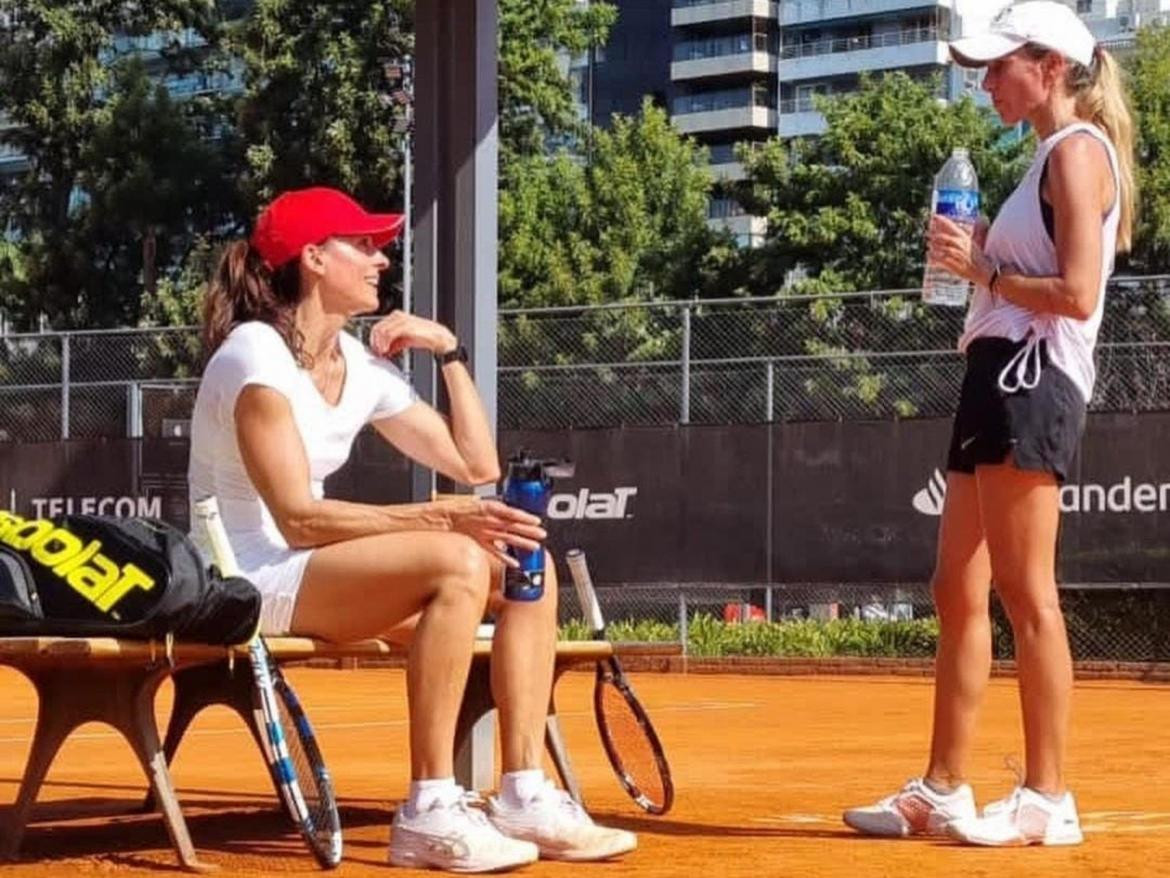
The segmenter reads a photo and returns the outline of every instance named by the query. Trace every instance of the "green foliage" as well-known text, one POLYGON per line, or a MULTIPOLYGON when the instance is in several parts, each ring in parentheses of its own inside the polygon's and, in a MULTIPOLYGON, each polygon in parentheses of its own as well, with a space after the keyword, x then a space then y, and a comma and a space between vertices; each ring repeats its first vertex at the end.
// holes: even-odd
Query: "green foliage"
MULTIPOLYGON (((688 622, 687 655, 700 657, 747 656, 788 656, 811 657, 847 656, 876 657, 933 657, 937 642, 938 624, 935 618, 913 620, 879 621, 852 619, 824 620, 789 620, 774 622, 726 623, 707 613, 697 613, 688 622)), ((627 620, 607 626, 606 638, 616 642, 679 642, 678 625, 647 620, 627 620)), ((589 639, 592 633, 582 620, 572 620, 560 629, 560 638, 571 640, 589 639)))
POLYGON ((1137 34, 1137 48, 1129 63, 1129 85, 1138 132, 1136 173, 1139 199, 1138 220, 1133 251, 1129 259, 1130 266, 1143 273, 1170 273, 1170 86, 1170 26, 1153 25, 1142 28, 1137 34))
POLYGON ((500 200, 500 299, 505 307, 592 304, 630 299, 689 297, 694 291, 694 277, 712 242, 705 221, 706 200, 712 186, 704 150, 672 129, 667 114, 647 101, 636 118, 615 117, 611 131, 595 131, 590 162, 586 165, 563 153, 553 156, 540 154, 519 159, 500 200))
POLYGON ((773 142, 741 154, 749 175, 746 203, 754 212, 767 214, 768 226, 765 248, 756 256, 752 282, 757 290, 779 290, 786 282, 790 271, 799 267, 813 279, 828 275, 835 289, 898 289, 916 286, 921 279, 931 180, 955 146, 967 146, 979 174, 982 193, 990 214, 1017 183, 1026 157, 1026 145, 1008 137, 989 111, 978 108, 968 97, 944 106, 937 98, 938 81, 919 82, 899 72, 878 78, 864 77, 858 93, 819 100, 829 128, 822 137, 773 142))
POLYGON ((164 0, 150 4, 120 2, 95 4, 78 0, 0 0, 0 19, 11 23, 0 46, 0 112, 13 122, 3 139, 28 157, 29 171, 7 177, 0 203, 18 243, 20 271, 0 278, 0 301, 18 326, 31 326, 42 313, 57 327, 132 324, 137 319, 139 290, 173 268, 185 252, 193 228, 205 228, 219 221, 224 168, 204 132, 216 129, 215 102, 192 100, 178 105, 148 79, 143 62, 134 57, 148 35, 156 35, 149 52, 152 76, 185 75, 205 63, 219 36, 212 0, 164 0), (195 39, 159 39, 158 33, 195 35, 195 39))
POLYGON ((543 155, 547 139, 584 134, 576 117, 569 83, 559 56, 577 56, 589 49, 604 45, 617 15, 615 5, 599 0, 586 4, 573 0, 499 0, 499 26, 500 36, 499 79, 501 174, 504 181, 511 181, 522 169, 513 166, 514 160, 524 157, 543 155))
POLYGON ((401 207, 402 135, 393 134, 393 123, 404 111, 388 98, 393 87, 387 79, 385 65, 401 61, 412 51, 411 20, 414 4, 408 0, 257 0, 252 12, 232 36, 232 47, 243 62, 246 88, 241 107, 241 129, 246 151, 245 187, 254 207, 264 203, 282 190, 313 184, 337 186, 372 208, 401 207))

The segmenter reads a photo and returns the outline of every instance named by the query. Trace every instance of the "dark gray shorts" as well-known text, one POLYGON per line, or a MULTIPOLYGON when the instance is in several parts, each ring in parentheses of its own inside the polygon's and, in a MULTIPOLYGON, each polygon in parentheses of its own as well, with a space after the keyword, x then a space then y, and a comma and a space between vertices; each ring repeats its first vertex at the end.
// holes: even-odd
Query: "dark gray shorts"
POLYGON ((1061 483, 1067 478, 1085 426, 1086 404, 1076 386, 1068 376, 1050 362, 1046 342, 1040 341, 1042 370, 1038 386, 1008 394, 1000 389, 998 382, 1001 371, 1025 343, 1001 338, 978 338, 967 347, 967 363, 947 461, 948 471, 974 473, 976 465, 1002 463, 1009 455, 1018 469, 1051 472, 1061 483))

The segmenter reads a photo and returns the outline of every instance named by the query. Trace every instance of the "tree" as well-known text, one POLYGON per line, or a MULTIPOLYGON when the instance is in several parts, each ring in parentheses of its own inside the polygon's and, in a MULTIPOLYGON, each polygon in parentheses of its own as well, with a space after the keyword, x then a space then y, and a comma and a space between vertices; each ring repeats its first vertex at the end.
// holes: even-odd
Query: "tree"
POLYGON ((753 287, 761 292, 783 288, 792 270, 799 267, 809 278, 828 280, 835 289, 890 289, 910 287, 920 283, 931 180, 955 146, 967 146, 978 171, 986 210, 991 213, 1018 181, 1028 144, 1008 136, 989 111, 979 108, 968 98, 944 105, 938 101, 936 81, 918 82, 899 72, 879 78, 864 78, 857 94, 819 100, 828 128, 819 138, 770 142, 761 148, 742 152, 749 179, 744 203, 752 212, 768 216, 765 247, 749 256, 754 260, 753 287))
POLYGON ((240 116, 248 163, 243 187, 255 208, 281 191, 311 184, 332 185, 347 191, 372 208, 401 208, 402 134, 395 134, 394 123, 405 111, 393 103, 386 65, 401 62, 412 50, 412 2, 408 0, 257 0, 251 14, 233 34, 232 45, 243 63, 245 87, 240 116))
MULTIPOLYGON (((615 116, 611 130, 596 130, 589 166, 564 153, 553 156, 537 155, 518 159, 511 187, 501 193, 500 301, 506 307, 585 305, 631 301, 688 299, 700 291, 695 286, 716 235, 706 228, 706 202, 712 185, 705 150, 673 129, 665 112, 647 100, 636 118, 615 116)), ((579 358, 608 361, 649 360, 678 356, 678 315, 662 309, 617 309, 586 312, 554 323, 511 320, 501 326, 501 363, 566 362, 579 358)), ((539 394, 535 380, 526 389, 539 394)))
POLYGON ((0 303, 18 326, 31 326, 42 316, 58 327, 135 323, 141 283, 173 268, 182 255, 197 213, 205 215, 207 193, 223 191, 221 185, 204 185, 214 173, 202 163, 211 153, 198 147, 202 132, 215 129, 213 101, 173 102, 148 84, 140 56, 148 54, 157 79, 193 73, 215 44, 219 28, 212 0, 160 0, 151 4, 120 2, 95 4, 81 0, 0 0, 5 39, 0 45, 0 112, 13 123, 2 137, 27 157, 29 169, 6 178, 0 197, 22 270, 0 274, 0 303), (145 207, 140 201, 149 191, 151 203, 145 207))
POLYGON ((1130 61, 1130 92, 1138 130, 1136 171, 1139 199, 1138 223, 1129 265, 1141 273, 1170 273, 1170 87, 1170 26, 1154 25, 1142 28, 1137 35, 1137 49, 1130 61))
POLYGON ((618 12, 612 3, 605 2, 581 3, 577 0, 499 0, 500 55, 499 60, 499 88, 501 161, 505 179, 510 177, 511 162, 516 158, 543 154, 549 137, 584 133, 575 115, 570 83, 564 71, 569 58, 605 44, 618 12))
POLYGON ((695 294, 694 275, 712 240, 705 222, 706 202, 712 183, 706 164, 706 152, 691 139, 681 137, 671 126, 665 112, 646 101, 638 117, 615 116, 611 130, 594 132, 592 162, 587 165, 564 152, 553 156, 537 155, 518 159, 511 187, 501 193, 500 214, 501 235, 500 278, 501 303, 507 306, 537 306, 613 302, 635 298, 689 298, 695 294))

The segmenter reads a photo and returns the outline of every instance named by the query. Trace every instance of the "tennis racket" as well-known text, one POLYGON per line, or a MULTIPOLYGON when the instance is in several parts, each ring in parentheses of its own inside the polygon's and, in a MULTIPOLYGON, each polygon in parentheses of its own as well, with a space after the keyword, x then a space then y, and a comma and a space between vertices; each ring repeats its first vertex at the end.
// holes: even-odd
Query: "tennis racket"
MULTIPOLYGON (((635 694, 618 659, 612 656, 597 663, 594 696, 594 709, 602 744, 619 782, 636 804, 651 814, 662 815, 668 812, 673 803, 674 791, 670 770, 662 745, 647 713, 635 694)), ((604 622, 583 551, 573 548, 567 554, 567 562, 583 613, 596 639, 605 639, 604 622)))
MULTIPOLYGON (((331 780, 309 721, 296 695, 267 649, 258 633, 249 644, 249 657, 254 678, 253 709, 268 766, 283 806, 321 866, 329 869, 339 865, 342 855, 342 836, 339 816, 331 780)), ((195 514, 221 575, 228 577, 240 574, 213 496, 195 503, 195 514)))

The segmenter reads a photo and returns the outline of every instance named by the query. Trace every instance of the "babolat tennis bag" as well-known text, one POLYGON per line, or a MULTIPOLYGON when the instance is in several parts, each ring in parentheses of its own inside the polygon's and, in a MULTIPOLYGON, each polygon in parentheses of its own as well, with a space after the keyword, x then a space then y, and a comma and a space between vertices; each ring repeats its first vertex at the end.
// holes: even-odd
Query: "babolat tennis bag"
POLYGON ((160 639, 170 635, 179 640, 218 645, 238 644, 250 640, 257 629, 261 602, 259 593, 246 578, 222 578, 205 567, 194 544, 179 530, 156 519, 74 515, 52 520, 30 520, 0 509, 0 635, 110 636, 123 638, 160 639))

